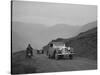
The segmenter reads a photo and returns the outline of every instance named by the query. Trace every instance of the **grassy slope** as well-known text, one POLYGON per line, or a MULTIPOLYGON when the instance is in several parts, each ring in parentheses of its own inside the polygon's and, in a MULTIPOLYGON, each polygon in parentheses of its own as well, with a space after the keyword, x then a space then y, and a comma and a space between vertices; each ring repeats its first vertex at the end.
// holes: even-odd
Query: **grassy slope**
MULTIPOLYGON (((87 58, 94 59, 96 60, 97 58, 97 28, 92 28, 94 29, 89 30, 86 32, 81 33, 77 36, 71 39, 69 39, 69 45, 70 45, 74 48, 76 53, 77 53, 78 56, 82 56, 87 58)), ((66 42, 66 44, 67 44, 67 43, 66 42)))
MULTIPOLYGON (((91 29, 85 32, 80 33, 80 34, 75 37, 67 39, 65 39, 59 38, 55 40, 51 40, 54 41, 61 41, 66 43, 66 46, 72 46, 73 47, 75 52, 77 56, 81 56, 87 58, 95 60, 97 59, 97 28, 92 28, 94 29, 91 29)), ((45 47, 46 49, 46 46, 45 47)))

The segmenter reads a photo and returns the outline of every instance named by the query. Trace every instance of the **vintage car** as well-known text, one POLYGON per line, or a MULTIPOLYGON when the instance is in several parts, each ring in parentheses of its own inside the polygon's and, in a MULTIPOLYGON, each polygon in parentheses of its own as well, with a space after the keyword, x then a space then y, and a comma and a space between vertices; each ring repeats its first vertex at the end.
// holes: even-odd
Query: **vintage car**
POLYGON ((53 42, 49 44, 49 47, 47 51, 47 55, 49 58, 53 58, 58 59, 61 57, 69 57, 69 59, 72 59, 73 57, 74 51, 73 53, 73 48, 69 47, 70 46, 66 47, 65 44, 66 43, 60 42, 53 42))
POLYGON ((38 49, 37 52, 37 54, 43 54, 43 49, 38 49))

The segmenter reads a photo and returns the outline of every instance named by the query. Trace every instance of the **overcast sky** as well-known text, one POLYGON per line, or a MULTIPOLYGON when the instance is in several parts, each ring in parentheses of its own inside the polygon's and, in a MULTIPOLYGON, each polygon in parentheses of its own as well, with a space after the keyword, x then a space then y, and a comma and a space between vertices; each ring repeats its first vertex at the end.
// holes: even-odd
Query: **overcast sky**
POLYGON ((13 4, 13 11, 12 9, 13 15, 13 21, 25 22, 30 23, 36 23, 43 24, 47 26, 53 26, 53 25, 61 23, 62 24, 77 25, 83 25, 96 20, 97 18, 97 6, 91 5, 81 5, 65 4, 52 3, 36 2, 20 1, 14 1, 13 4))

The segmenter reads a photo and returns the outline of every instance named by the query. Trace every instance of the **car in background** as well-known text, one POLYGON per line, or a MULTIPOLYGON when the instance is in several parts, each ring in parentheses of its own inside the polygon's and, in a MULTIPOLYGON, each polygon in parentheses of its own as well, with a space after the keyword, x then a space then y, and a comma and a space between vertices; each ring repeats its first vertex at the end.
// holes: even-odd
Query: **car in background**
POLYGON ((37 54, 43 54, 43 49, 37 49, 37 54))

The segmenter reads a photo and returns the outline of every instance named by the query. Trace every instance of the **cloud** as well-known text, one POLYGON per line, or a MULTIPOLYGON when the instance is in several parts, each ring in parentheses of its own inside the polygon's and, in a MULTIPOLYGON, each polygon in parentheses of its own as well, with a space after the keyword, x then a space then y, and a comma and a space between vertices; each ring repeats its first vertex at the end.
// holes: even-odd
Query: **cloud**
POLYGON ((72 25, 81 25, 85 24, 89 22, 91 22, 97 19, 97 7, 93 5, 94 6, 88 5, 82 5, 66 4, 62 4, 52 3, 36 2, 30 2, 26 1, 28 2, 22 1, 14 1, 13 6, 13 20, 17 20, 20 21, 33 23, 35 22, 42 23, 48 26, 57 24, 58 23, 64 23, 72 25))

